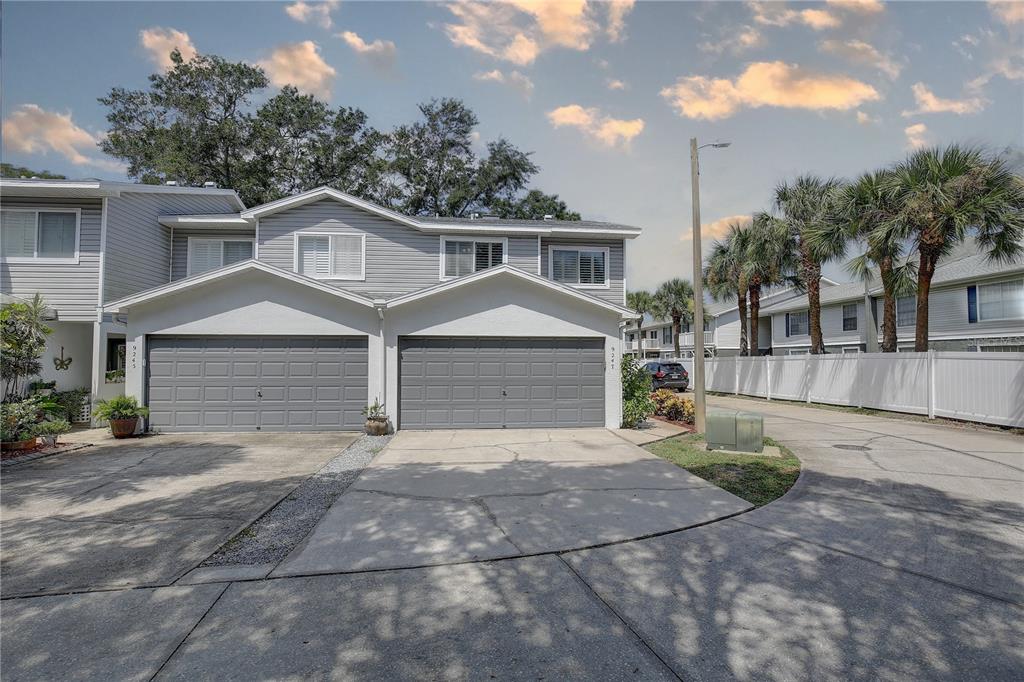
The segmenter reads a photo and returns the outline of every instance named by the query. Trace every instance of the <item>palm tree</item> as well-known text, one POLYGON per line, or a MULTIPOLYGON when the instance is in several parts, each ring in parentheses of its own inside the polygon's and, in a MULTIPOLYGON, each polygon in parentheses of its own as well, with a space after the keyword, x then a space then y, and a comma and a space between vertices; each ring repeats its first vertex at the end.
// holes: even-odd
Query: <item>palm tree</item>
POLYGON ((792 282, 795 265, 791 251, 788 247, 787 228, 785 224, 772 218, 769 214, 761 212, 754 215, 753 222, 747 230, 746 246, 741 265, 747 282, 750 313, 750 344, 751 354, 755 356, 759 354, 759 313, 762 289, 792 282))
POLYGON ((1012 171, 1002 157, 989 155, 979 148, 953 144, 944 149, 933 148, 919 150, 893 169, 891 187, 899 213, 894 229, 895 236, 907 239, 918 253, 918 271, 915 352, 928 351, 929 296, 931 283, 938 261, 959 243, 973 235, 992 260, 1012 261, 1024 251, 1024 179, 1012 171))
POLYGON ((657 317, 668 318, 672 320, 674 347, 676 357, 680 356, 679 336, 683 320, 692 321, 694 308, 694 291, 691 284, 687 279, 675 278, 661 284, 653 295, 652 313, 657 317))
POLYGON ((706 260, 703 276, 706 287, 714 299, 724 301, 736 297, 740 323, 740 356, 748 355, 747 314, 747 299, 748 283, 743 265, 746 254, 748 238, 746 229, 739 222, 732 222, 728 226, 729 231, 723 239, 717 240, 712 244, 711 250, 706 260))
MULTIPOLYGON (((916 273, 912 263, 901 262, 904 256, 904 242, 893 229, 898 212, 891 190, 892 179, 890 170, 878 170, 863 174, 855 181, 842 187, 837 193, 834 220, 809 236, 817 249, 831 258, 845 258, 850 242, 864 243, 866 250, 849 261, 847 268, 851 273, 868 281, 872 280, 872 269, 877 266, 883 289, 882 352, 897 352, 896 298, 914 290, 913 279, 916 273)), ((871 328, 865 333, 875 333, 871 328)))
POLYGON ((649 292, 641 290, 637 291, 626 292, 626 301, 627 307, 638 315, 635 320, 637 332, 640 332, 643 322, 644 316, 652 312, 653 302, 653 297, 649 292))
POLYGON ((797 270, 801 284, 807 291, 809 307, 810 354, 820 354, 825 352, 821 327, 820 284, 823 254, 818 253, 807 237, 812 233, 825 227, 831 214, 835 191, 841 185, 837 179, 824 179, 811 175, 798 176, 792 183, 783 183, 775 189, 775 206, 780 211, 788 233, 786 244, 798 265, 797 270))

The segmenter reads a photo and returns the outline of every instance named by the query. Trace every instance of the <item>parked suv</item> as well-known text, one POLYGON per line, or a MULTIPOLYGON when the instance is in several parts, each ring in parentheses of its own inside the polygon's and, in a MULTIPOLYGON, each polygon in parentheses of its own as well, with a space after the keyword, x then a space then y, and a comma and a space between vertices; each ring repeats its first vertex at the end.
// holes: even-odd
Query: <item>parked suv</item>
POLYGON ((674 389, 681 391, 685 391, 688 386, 688 373, 681 363, 665 362, 648 362, 645 367, 652 379, 652 386, 655 390, 663 388, 674 389))

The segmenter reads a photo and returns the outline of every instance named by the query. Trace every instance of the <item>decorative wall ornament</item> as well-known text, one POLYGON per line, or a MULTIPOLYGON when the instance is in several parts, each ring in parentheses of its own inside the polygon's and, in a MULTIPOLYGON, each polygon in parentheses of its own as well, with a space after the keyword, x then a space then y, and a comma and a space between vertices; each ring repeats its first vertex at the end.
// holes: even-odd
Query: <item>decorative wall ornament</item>
POLYGON ((54 357, 53 360, 56 370, 61 371, 68 370, 72 362, 72 357, 64 358, 64 348, 62 345, 61 350, 60 357, 54 357))

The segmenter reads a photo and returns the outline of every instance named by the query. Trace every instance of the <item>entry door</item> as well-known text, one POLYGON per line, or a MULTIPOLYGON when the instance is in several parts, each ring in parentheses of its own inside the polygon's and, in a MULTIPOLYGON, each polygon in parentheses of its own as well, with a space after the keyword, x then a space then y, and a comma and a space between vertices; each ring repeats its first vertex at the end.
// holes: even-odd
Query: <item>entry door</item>
POLYGON ((468 428, 572 427, 603 426, 605 393, 604 340, 599 338, 557 339, 553 338, 463 337, 405 337, 400 340, 400 427, 410 429, 468 428))
POLYGON ((151 426, 163 431, 238 431, 251 430, 284 431, 352 430, 360 428, 364 419, 360 414, 367 401, 368 358, 366 337, 194 336, 153 336, 148 338, 147 376, 151 426))

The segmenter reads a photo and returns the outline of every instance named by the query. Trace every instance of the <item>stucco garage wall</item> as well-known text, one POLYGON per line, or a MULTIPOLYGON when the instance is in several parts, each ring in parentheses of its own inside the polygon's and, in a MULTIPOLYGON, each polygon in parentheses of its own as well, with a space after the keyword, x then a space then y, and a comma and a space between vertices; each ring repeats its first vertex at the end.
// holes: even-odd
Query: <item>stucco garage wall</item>
POLYGON ((156 334, 215 335, 368 336, 370 372, 367 401, 372 402, 382 391, 382 375, 373 368, 383 366, 383 348, 378 315, 375 309, 263 272, 245 272, 225 280, 203 284, 174 295, 136 306, 128 311, 128 342, 125 393, 143 399, 145 379, 146 336, 156 334))
POLYGON ((617 429, 621 421, 621 388, 619 364, 622 352, 619 334, 619 314, 511 275, 494 277, 388 309, 384 329, 386 368, 385 400, 390 414, 397 414, 399 367, 398 338, 404 336, 575 337, 602 338, 605 342, 605 426, 617 429))

